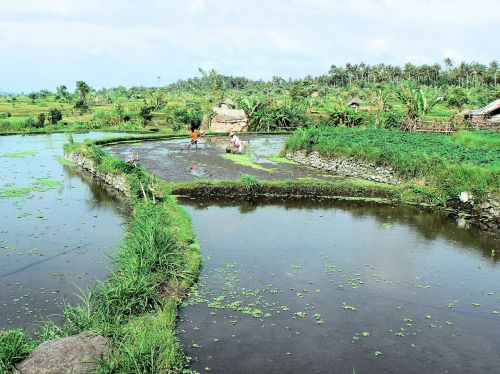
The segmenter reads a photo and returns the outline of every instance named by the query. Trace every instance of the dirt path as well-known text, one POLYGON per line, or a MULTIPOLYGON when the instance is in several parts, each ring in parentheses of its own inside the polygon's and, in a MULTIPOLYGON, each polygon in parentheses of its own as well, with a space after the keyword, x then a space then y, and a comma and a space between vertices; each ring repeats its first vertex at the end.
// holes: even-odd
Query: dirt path
POLYGON ((112 154, 122 159, 130 159, 133 153, 138 153, 140 157, 140 165, 166 181, 183 182, 205 179, 220 180, 238 179, 243 174, 249 174, 263 180, 311 179, 315 180, 330 181, 340 180, 341 178, 310 167, 288 161, 277 156, 287 138, 283 136, 240 136, 246 148, 244 155, 234 155, 224 152, 229 140, 225 137, 201 138, 197 151, 193 147, 187 152, 188 139, 179 139, 118 144, 106 147, 112 154))

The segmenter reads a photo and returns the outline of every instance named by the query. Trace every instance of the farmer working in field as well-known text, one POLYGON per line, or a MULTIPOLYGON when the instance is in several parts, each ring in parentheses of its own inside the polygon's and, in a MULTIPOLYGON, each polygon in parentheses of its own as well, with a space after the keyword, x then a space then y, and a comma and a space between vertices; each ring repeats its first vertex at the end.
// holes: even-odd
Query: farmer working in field
POLYGON ((196 128, 192 128, 191 131, 191 141, 189 145, 188 146, 188 153, 192 144, 193 145, 194 144, 196 148, 196 150, 198 149, 197 145, 198 143, 199 133, 197 129, 196 128))
POLYGON ((231 152, 236 153, 242 153, 243 147, 243 145, 239 138, 232 132, 230 134, 230 141, 229 139, 230 144, 230 148, 231 152))

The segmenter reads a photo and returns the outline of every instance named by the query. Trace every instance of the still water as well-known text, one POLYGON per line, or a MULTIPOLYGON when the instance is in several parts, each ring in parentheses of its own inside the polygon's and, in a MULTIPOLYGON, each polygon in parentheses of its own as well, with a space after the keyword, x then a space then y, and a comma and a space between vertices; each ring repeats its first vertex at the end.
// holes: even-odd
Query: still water
MULTIPOLYGON (((50 135, 12 136, 0 137, 0 328, 22 327, 32 329, 36 327, 42 319, 50 317, 57 320, 61 310, 60 304, 65 299, 76 301, 74 293, 78 292, 78 287, 83 289, 106 277, 112 263, 112 257, 117 245, 122 237, 125 207, 102 187, 59 161, 63 155, 63 144, 67 141, 64 133, 50 135)), ((92 133, 73 135, 76 141, 120 134, 92 133)))
POLYGON ((376 373, 396 372, 413 373, 451 373, 496 372, 500 371, 500 266, 491 251, 499 248, 498 240, 473 229, 459 230, 455 222, 439 214, 413 208, 341 201, 263 202, 239 205, 217 202, 196 203, 189 200, 180 200, 192 217, 201 244, 204 261, 199 285, 185 303, 178 328, 185 352, 192 360, 192 368, 202 373, 376 373))

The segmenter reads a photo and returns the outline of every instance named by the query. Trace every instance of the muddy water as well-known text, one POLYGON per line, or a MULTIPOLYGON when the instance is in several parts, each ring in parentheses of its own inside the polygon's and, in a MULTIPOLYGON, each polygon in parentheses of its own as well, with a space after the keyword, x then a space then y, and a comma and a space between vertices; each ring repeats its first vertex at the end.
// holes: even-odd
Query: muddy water
POLYGON ((249 174, 265 180, 314 179, 330 181, 337 180, 342 178, 303 165, 279 162, 273 157, 278 154, 286 140, 284 136, 241 135, 245 150, 245 155, 253 163, 249 166, 225 158, 225 150, 228 143, 227 137, 200 138, 198 150, 192 147, 188 153, 187 146, 190 140, 182 139, 129 143, 113 145, 107 147, 112 154, 123 159, 130 159, 134 153, 139 154, 141 166, 151 171, 156 175, 168 181, 183 182, 204 179, 213 179, 218 180, 237 179, 243 174, 249 174))
MULTIPOLYGON (((0 328, 24 327, 30 329, 35 328, 42 318, 51 317, 57 321, 61 310, 60 305, 64 298, 73 301, 77 287, 84 288, 105 277, 110 267, 115 247, 122 236, 125 207, 102 187, 94 183, 72 169, 61 164, 59 159, 63 154, 62 146, 66 142, 64 134, 0 137, 0 328)), ((109 134, 90 133, 74 135, 75 140, 108 136, 109 134)))
POLYGON ((478 231, 459 229, 454 222, 440 215, 406 207, 394 207, 367 203, 313 201, 289 203, 276 202, 233 206, 222 203, 197 205, 185 199, 184 205, 193 219, 204 257, 200 284, 182 309, 178 330, 186 354, 192 358, 192 367, 202 373, 378 373, 394 372, 415 373, 461 373, 498 372, 500 368, 500 265, 490 251, 500 249, 498 241, 478 231))

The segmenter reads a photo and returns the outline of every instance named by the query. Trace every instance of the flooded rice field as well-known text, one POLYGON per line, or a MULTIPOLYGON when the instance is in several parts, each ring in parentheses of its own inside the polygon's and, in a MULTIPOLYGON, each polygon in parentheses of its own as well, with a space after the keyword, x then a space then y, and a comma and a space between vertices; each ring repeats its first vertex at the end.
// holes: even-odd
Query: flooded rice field
POLYGON ((451 373, 496 372, 500 369, 500 267, 491 251, 500 249, 498 241, 475 229, 464 230, 442 215, 414 208, 341 201, 263 202, 239 205, 217 202, 195 202, 183 198, 182 203, 191 216, 201 245, 204 261, 199 283, 182 309, 178 331, 186 353, 191 359, 192 368, 202 373, 379 373, 394 372, 417 373, 451 373))
MULTIPOLYGON (((105 278, 109 270, 115 248, 122 237, 125 207, 105 189, 64 164, 61 159, 66 138, 64 134, 9 136, 0 137, 0 230, 0 328, 24 327, 33 330, 43 318, 51 317, 56 320, 61 311, 60 305, 63 299, 76 300, 74 293, 93 284, 96 280, 105 278)), ((99 133, 73 135, 75 141, 111 135, 99 133)))
POLYGON ((110 153, 125 160, 131 158, 134 153, 139 154, 141 166, 151 171, 159 177, 169 181, 178 182, 184 182, 196 180, 218 180, 237 179, 243 174, 251 174, 260 179, 268 180, 307 179, 314 179, 330 181, 337 180, 341 178, 307 166, 301 165, 277 156, 287 138, 283 136, 241 135, 245 150, 244 155, 225 154, 225 150, 228 143, 228 137, 204 137, 199 141, 198 150, 192 147, 188 153, 189 139, 176 139, 160 141, 149 141, 111 145, 107 147, 110 153))

